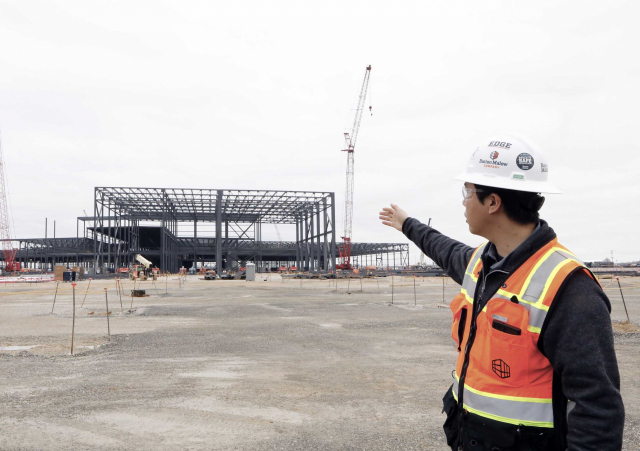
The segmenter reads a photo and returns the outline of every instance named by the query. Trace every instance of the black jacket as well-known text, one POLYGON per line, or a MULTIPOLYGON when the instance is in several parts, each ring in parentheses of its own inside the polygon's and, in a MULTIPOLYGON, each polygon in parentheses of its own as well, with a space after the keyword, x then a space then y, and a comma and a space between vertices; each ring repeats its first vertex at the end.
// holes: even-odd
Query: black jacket
MULTIPOLYGON (((620 381, 614 345, 610 315, 611 305, 600 286, 583 271, 576 271, 569 276, 558 293, 541 330, 538 347, 554 368, 553 395, 555 424, 553 441, 542 449, 597 450, 621 450, 624 422, 624 409, 620 391, 620 381), (567 414, 567 399, 576 403, 567 414)), ((466 267, 475 249, 448 237, 413 218, 408 218, 403 225, 403 233, 448 274, 456 283, 461 284, 466 267)), ((518 247, 501 261, 492 244, 486 247, 482 257, 483 271, 497 264, 503 272, 495 272, 487 276, 484 292, 476 294, 481 300, 477 307, 481 309, 510 275, 539 249, 557 236, 545 221, 540 221, 539 227, 518 247)), ((459 418, 448 418, 445 430, 452 448, 459 444, 458 429, 461 423, 464 431, 492 436, 494 429, 497 436, 515 434, 520 437, 523 433, 522 428, 514 432, 505 430, 505 424, 482 419, 474 414, 459 413, 459 418)), ((510 444, 510 437, 504 444, 478 443, 472 449, 537 449, 526 445, 510 444)), ((525 435, 546 432, 535 427, 536 431, 524 431, 525 435)), ((468 434, 464 433, 464 449, 467 449, 468 434)), ((449 405, 445 409, 452 410, 458 407, 449 405)))

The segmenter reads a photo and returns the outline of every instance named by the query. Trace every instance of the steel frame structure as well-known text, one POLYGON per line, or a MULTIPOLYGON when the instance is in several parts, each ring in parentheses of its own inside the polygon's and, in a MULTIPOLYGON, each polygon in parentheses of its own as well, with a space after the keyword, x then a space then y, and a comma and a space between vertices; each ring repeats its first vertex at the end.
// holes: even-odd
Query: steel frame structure
POLYGON ((314 271, 334 271, 337 251, 334 231, 335 217, 335 194, 329 192, 205 189, 114 187, 96 187, 94 194, 94 216, 86 219, 93 222, 94 244, 94 268, 110 270, 133 263, 136 253, 155 254, 159 256, 159 269, 175 273, 179 268, 180 239, 178 235, 178 223, 193 223, 193 258, 197 263, 199 254, 198 223, 215 223, 215 233, 210 244, 214 244, 216 268, 226 268, 225 262, 238 253, 240 242, 246 240, 252 241, 258 246, 250 259, 259 264, 262 260, 262 224, 296 224, 296 259, 298 267, 314 271), (140 240, 142 223, 159 223, 160 231, 159 250, 143 249, 140 240))
MULTIPOLYGON (((131 188, 97 187, 94 191, 94 215, 77 217, 77 236, 73 238, 37 238, 12 240, 18 249, 16 259, 27 268, 48 270, 61 263, 85 267, 89 273, 112 271, 135 263, 135 255, 139 253, 150 259, 163 271, 176 272, 186 261, 201 266, 215 261, 216 268, 233 269, 241 262, 254 261, 260 270, 267 270, 275 266, 296 266, 300 271, 331 272, 336 270, 337 248, 335 227, 335 195, 329 192, 238 190, 189 189, 175 188, 131 188), (262 241, 262 224, 291 224, 295 230, 295 241, 262 241)), ((354 267, 370 266, 399 268, 409 265, 409 244, 389 243, 351 243, 354 267)))
MULTIPOLYGON (((65 264, 69 266, 82 266, 89 271, 94 265, 94 239, 85 237, 74 238, 27 238, 11 240, 18 249, 15 259, 24 268, 50 270, 57 264, 65 264)), ((382 268, 400 269, 409 265, 409 245, 402 243, 353 243, 352 263, 355 268, 370 266, 382 268)), ((299 245, 294 241, 264 241, 257 243, 252 240, 238 240, 236 249, 238 260, 248 261, 260 251, 264 265, 271 264, 271 268, 283 265, 298 265, 299 245)), ((198 238, 197 248, 200 260, 208 262, 215 261, 215 238, 198 238)), ((183 237, 178 239, 179 254, 183 256, 193 254, 194 238, 183 237)), ((117 246, 113 245, 112 253, 117 252, 117 246)), ((80 222, 87 218, 80 217, 80 222)))

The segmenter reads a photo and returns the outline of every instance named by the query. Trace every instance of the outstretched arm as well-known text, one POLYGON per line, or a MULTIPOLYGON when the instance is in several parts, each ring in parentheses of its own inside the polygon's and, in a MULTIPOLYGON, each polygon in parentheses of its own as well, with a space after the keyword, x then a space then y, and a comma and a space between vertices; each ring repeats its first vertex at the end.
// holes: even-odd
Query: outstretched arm
POLYGON ((414 218, 408 217, 407 213, 395 204, 391 204, 391 208, 385 207, 380 211, 379 216, 383 224, 394 228, 402 232, 412 241, 430 258, 444 270, 456 283, 461 284, 468 263, 475 249, 444 235, 414 218))

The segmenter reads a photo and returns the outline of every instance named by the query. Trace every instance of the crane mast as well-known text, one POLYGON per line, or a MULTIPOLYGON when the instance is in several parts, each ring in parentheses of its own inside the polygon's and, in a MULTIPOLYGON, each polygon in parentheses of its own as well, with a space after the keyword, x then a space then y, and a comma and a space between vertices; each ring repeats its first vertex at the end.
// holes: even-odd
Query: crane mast
POLYGON ((2 239, 2 250, 5 263, 5 271, 9 272, 21 269, 15 261, 15 257, 17 250, 12 247, 10 232, 10 224, 7 205, 7 199, 5 179, 5 171, 4 158, 2 152, 1 139, 0 142, 0 239, 2 239))
POLYGON ((370 64, 366 69, 365 74, 358 101, 351 133, 344 132, 345 147, 342 151, 347 152, 346 186, 345 195, 344 234, 342 237, 344 243, 339 247, 340 263, 337 269, 351 269, 350 256, 351 258, 351 242, 352 232, 353 210, 354 172, 354 152, 363 112, 368 88, 371 66, 370 64))

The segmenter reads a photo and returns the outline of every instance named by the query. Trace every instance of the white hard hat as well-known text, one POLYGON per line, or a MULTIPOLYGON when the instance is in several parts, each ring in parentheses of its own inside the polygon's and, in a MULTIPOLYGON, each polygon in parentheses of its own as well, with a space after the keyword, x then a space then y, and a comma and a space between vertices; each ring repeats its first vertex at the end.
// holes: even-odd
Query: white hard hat
POLYGON ((542 193, 562 193, 548 182, 548 167, 546 159, 536 148, 522 139, 511 135, 497 134, 490 137, 476 148, 468 162, 465 172, 459 175, 454 179, 466 182, 487 186, 527 192, 542 193))

